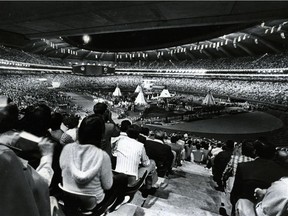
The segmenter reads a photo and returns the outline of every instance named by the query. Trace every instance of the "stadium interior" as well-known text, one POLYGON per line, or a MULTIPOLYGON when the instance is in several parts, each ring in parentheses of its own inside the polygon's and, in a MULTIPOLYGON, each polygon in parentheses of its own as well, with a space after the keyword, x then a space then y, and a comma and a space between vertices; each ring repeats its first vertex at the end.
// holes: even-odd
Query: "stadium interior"
MULTIPOLYGON (((224 170, 232 155, 241 154, 238 150, 247 142, 255 143, 261 140, 273 145, 275 149, 274 161, 287 169, 288 159, 281 159, 281 153, 288 151, 288 2, 284 1, 45 1, 0 1, 0 107, 11 103, 16 105, 19 111, 19 121, 27 115, 28 108, 37 104, 44 104, 50 108, 52 113, 75 116, 82 120, 93 114, 93 106, 98 103, 105 103, 111 112, 114 124, 120 127, 122 121, 128 120, 133 124, 150 129, 150 135, 159 131, 165 133, 164 144, 170 145, 173 137, 177 137, 176 144, 183 148, 181 153, 175 150, 174 159, 169 175, 158 177, 156 192, 145 194, 142 189, 129 194, 132 198, 115 209, 108 208, 100 215, 115 216, 160 216, 189 215, 202 216, 226 215, 259 216, 256 202, 252 202, 253 213, 237 212, 239 205, 234 204, 232 199, 236 192, 223 183, 224 170), (227 143, 233 139, 234 149, 221 172, 220 182, 215 178, 213 150, 222 145, 221 151, 228 151, 227 143), (200 147, 203 154, 201 161, 197 159, 200 147), (205 153, 207 149, 207 157, 204 161, 205 153)), ((60 191, 50 187, 51 203, 51 215, 70 216, 60 191)), ((86 212, 81 211, 71 215, 99 215, 92 211, 86 212)), ((70 130, 63 120, 62 131, 70 130)), ((287 205, 282 213, 277 215, 287 215, 287 205)), ((0 118, 0 128, 3 133, 3 122, 0 118)), ((0 134, 0 143, 6 141, 0 134)), ((288 204, 288 191, 284 198, 288 204)), ((268 177, 271 170, 265 170, 268 177)), ((246 158, 239 162, 247 162, 246 158)), ((67 145, 60 142, 59 146, 67 145)), ((270 188, 271 182, 265 189, 270 188)))

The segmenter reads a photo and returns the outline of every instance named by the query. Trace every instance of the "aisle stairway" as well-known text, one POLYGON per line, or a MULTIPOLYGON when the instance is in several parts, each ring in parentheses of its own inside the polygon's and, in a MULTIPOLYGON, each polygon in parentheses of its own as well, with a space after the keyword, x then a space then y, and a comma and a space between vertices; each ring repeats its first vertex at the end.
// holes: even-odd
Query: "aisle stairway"
POLYGON ((209 170, 205 169, 203 166, 188 162, 184 162, 182 166, 175 169, 175 174, 170 176, 164 182, 153 196, 149 195, 145 202, 145 200, 138 191, 131 204, 126 204, 121 207, 115 212, 108 214, 108 216, 176 216, 210 216, 219 215, 218 211, 221 203, 220 198, 221 194, 214 189, 214 184, 209 170))
MULTIPOLYGON (((123 205, 116 211, 108 214, 107 216, 213 216, 218 215, 221 201, 220 199, 222 194, 214 189, 214 183, 212 179, 210 171, 204 168, 204 166, 185 161, 181 167, 176 167, 174 175, 169 176, 153 196, 149 195, 145 201, 140 192, 138 191, 131 203, 123 205)), ((74 103, 82 106, 84 110, 87 110, 92 112, 94 104, 92 97, 85 96, 73 93, 68 93, 66 94, 72 97, 74 103)), ((114 116, 113 121, 122 121, 123 119, 119 120, 114 116)))

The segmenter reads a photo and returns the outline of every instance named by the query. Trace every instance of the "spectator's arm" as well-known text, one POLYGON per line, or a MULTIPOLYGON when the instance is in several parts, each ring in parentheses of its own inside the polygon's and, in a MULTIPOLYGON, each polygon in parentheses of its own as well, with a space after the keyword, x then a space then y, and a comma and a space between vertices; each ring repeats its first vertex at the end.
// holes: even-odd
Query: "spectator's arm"
POLYGON ((112 187, 113 181, 112 167, 110 158, 106 152, 104 152, 103 158, 103 162, 102 164, 100 177, 101 185, 104 190, 108 190, 112 187))
POLYGON ((151 165, 150 164, 150 160, 146 153, 146 151, 144 147, 144 145, 142 149, 141 160, 141 164, 146 167, 147 166, 151 165))
POLYGON ((52 142, 47 138, 42 138, 38 145, 42 156, 40 162, 40 163, 36 170, 45 180, 48 184, 49 185, 50 185, 54 172, 52 168, 53 155, 54 149, 55 144, 52 142))

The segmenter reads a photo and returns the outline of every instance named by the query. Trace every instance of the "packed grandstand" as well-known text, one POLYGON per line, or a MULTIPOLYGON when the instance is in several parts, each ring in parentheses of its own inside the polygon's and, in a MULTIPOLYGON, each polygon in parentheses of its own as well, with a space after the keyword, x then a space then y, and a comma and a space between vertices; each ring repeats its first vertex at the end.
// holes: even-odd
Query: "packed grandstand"
MULTIPOLYGON (((209 134, 193 132, 180 126, 172 127, 184 119, 191 121, 213 118, 225 112, 219 113, 219 108, 214 108, 207 110, 199 108, 207 93, 212 92, 216 100, 216 106, 240 107, 255 111, 265 111, 277 117, 281 117, 285 126, 273 132, 279 139, 272 139, 279 147, 287 144, 287 136, 285 132, 287 123, 281 113, 286 113, 287 107, 287 90, 285 71, 287 54, 275 55, 268 55, 258 61, 257 65, 253 64, 256 58, 240 58, 236 60, 198 60, 194 62, 181 62, 173 67, 165 67, 166 63, 152 64, 134 64, 116 65, 115 75, 89 76, 73 73, 71 62, 67 62, 27 53, 19 50, 2 46, 1 65, 1 78, 0 93, 11 99, 17 106, 20 112, 24 116, 27 108, 38 104, 47 104, 54 112, 67 113, 84 117, 91 114, 91 109, 81 103, 75 102, 75 98, 69 92, 89 97, 94 101, 106 101, 110 108, 118 117, 119 125, 123 116, 135 123, 146 126, 155 131, 159 130, 159 125, 162 131, 166 131, 166 143, 170 144, 176 134, 178 140, 185 139, 182 134, 187 133, 192 141, 191 149, 189 144, 183 146, 184 155, 179 156, 179 161, 173 167, 183 166, 184 161, 190 161, 190 153, 200 143, 204 152, 212 149, 230 137, 230 135, 217 136, 215 131, 209 134), (178 114, 174 117, 168 115, 164 117, 159 114, 149 116, 145 111, 146 116, 141 112, 135 110, 133 101, 136 97, 134 91, 137 86, 143 86, 143 100, 153 104, 156 100, 159 107, 166 107, 159 97, 162 89, 168 89, 174 96, 169 99, 168 107, 175 107, 174 112, 178 114), (259 76, 254 77, 237 73, 238 68, 252 71, 258 69, 252 73, 259 76), (115 98, 112 94, 116 86, 123 92, 123 96, 115 98), (219 72, 220 76, 216 77, 208 76, 211 70, 219 72), (159 75, 159 71, 171 71, 168 77, 159 75), (233 69, 236 71, 231 71, 232 76, 227 75, 225 70, 233 69), (196 70, 204 70, 204 65, 206 73, 196 74, 196 70), (147 91, 143 83, 151 83, 147 91), (263 73, 261 65, 265 65, 265 70, 270 72, 263 73), (275 67, 275 60, 280 63, 281 67, 275 67), (145 70, 152 71, 149 75, 145 74, 145 70), (165 128, 165 124, 170 122, 170 126, 165 128), (198 112, 187 112, 194 109, 198 112), (64 66, 66 71, 60 71, 64 66), (218 65, 222 67, 214 68, 218 65)), ((206 167, 209 162, 209 157, 200 162, 206 167)), ((232 211, 229 203, 225 207, 227 212, 232 211)), ((233 140, 244 139, 234 135, 233 140)), ((233 112, 232 107, 226 114, 233 112)), ((273 120, 267 120, 272 124, 273 120)), ((264 136, 265 131, 260 135, 264 136)), ((254 130, 256 126, 248 134, 254 130)))
MULTIPOLYGON (((73 16, 65 15, 61 24, 53 25, 50 17, 45 39, 45 28, 40 32, 38 23, 25 22, 22 30, 29 39, 16 36, 25 42, 21 46, 11 45, 7 38, 2 42, 0 37, 0 166, 0 215, 11 216, 81 216, 85 215, 130 216, 186 216, 190 215, 201 216, 226 215, 237 216, 286 216, 288 212, 287 169, 288 159, 288 57, 286 37, 286 11, 280 7, 276 10, 284 14, 275 20, 263 21, 261 17, 247 24, 249 18, 241 18, 246 22, 237 24, 224 18, 217 23, 224 29, 215 31, 223 36, 212 38, 205 36, 208 32, 205 25, 201 41, 186 43, 187 38, 181 38, 186 42, 176 46, 161 34, 163 42, 142 47, 130 38, 122 51, 119 41, 114 42, 115 48, 94 50, 89 48, 89 35, 79 36, 79 26, 71 30, 75 35, 61 36, 68 32, 62 29, 65 22, 69 23, 73 16), (228 33, 222 22, 230 24, 228 33), (60 27, 53 32, 53 26, 60 27)), ((99 23, 106 26, 101 30, 108 39, 113 25, 106 25, 115 15, 114 23, 124 38, 128 30, 122 26, 135 27, 128 18, 123 18, 115 11, 103 16, 98 12, 86 13, 87 17, 101 17, 99 23)), ((156 26, 161 27, 163 17, 173 24, 174 20, 161 3, 139 3, 132 3, 130 14, 150 4, 149 13, 156 14, 156 26)), ((0 24, 0 31, 7 37, 20 26, 17 15, 9 27, 0 24)), ((236 2, 228 7, 232 14, 240 7, 242 3, 236 2)), ((177 24, 188 22, 188 17, 178 17, 177 24)), ((86 17, 79 13, 76 17, 82 25, 86 17)), ((135 32, 137 42, 144 30, 135 32)), ((187 37, 199 38, 187 30, 187 37)), ((220 9, 225 6, 219 1, 215 6, 220 9)), ((176 3, 167 3, 172 11, 176 3)), ((150 23, 143 13, 143 23, 150 23)), ((82 8, 94 7, 92 2, 82 8)), ((114 7, 109 4, 103 11, 114 7)), ((38 10, 41 6, 34 8, 31 2, 32 10, 38 10)), ((96 26, 91 27, 88 21, 86 30, 96 26)), ((189 14, 184 7, 181 11, 189 14)))

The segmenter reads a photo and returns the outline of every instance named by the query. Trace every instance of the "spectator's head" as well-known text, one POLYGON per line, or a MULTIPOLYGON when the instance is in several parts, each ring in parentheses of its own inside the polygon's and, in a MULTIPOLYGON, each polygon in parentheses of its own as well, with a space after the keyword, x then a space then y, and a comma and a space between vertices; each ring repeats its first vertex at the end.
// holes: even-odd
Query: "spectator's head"
POLYGON ((155 139, 155 135, 154 131, 150 131, 149 134, 149 138, 154 139, 155 139))
POLYGON ((276 153, 276 158, 278 162, 282 165, 286 166, 287 168, 288 164, 288 148, 286 147, 281 147, 283 148, 279 148, 276 153))
POLYGON ((186 140, 189 138, 189 137, 187 133, 186 132, 183 136, 185 141, 186 140))
POLYGON ((222 147, 222 144, 219 140, 216 145, 219 149, 220 148, 222 147))
POLYGON ((227 140, 225 144, 225 150, 229 151, 233 151, 234 147, 234 141, 232 140, 227 140))
POLYGON ((202 140, 201 145, 205 150, 208 150, 209 148, 209 144, 207 142, 203 141, 202 140))
POLYGON ((51 116, 51 111, 49 107, 47 105, 43 104, 37 104, 39 105, 31 106, 27 107, 25 111, 24 117, 21 119, 20 124, 20 129, 33 134, 37 136, 45 136, 50 126, 51 116))
POLYGON ((80 144, 92 144, 100 148, 101 146, 101 141, 105 131, 105 123, 101 115, 97 115, 93 114, 93 115, 88 116, 83 119, 78 130, 78 139, 80 144))
POLYGON ((254 143, 252 141, 246 140, 242 142, 242 155, 244 155, 248 157, 254 158, 255 156, 255 152, 254 143))
POLYGON ((129 126, 127 132, 128 137, 132 138, 133 139, 138 139, 138 137, 140 133, 141 129, 140 126, 136 125, 137 124, 133 124, 129 126))
POLYGON ((17 126, 18 120, 18 107, 14 104, 8 104, 7 106, 3 107, 0 108, 0 133, 3 133, 10 130, 15 129, 18 125, 17 126))
POLYGON ((176 143, 178 141, 178 137, 176 136, 172 136, 171 139, 171 143, 176 143))
POLYGON ((112 114, 108 108, 107 104, 103 103, 98 103, 96 104, 95 104, 93 109, 94 113, 94 114, 98 114, 103 116, 105 122, 106 122, 111 119, 111 116, 112 114))
POLYGON ((140 133, 146 136, 150 135, 149 134, 149 128, 145 127, 141 127, 141 132, 140 133))
POLYGON ((199 143, 196 144, 196 149, 199 150, 201 149, 201 144, 199 143))
POLYGON ((80 117, 76 115, 70 114, 72 115, 68 115, 64 116, 63 120, 63 124, 69 129, 76 128, 78 126, 80 117))
POLYGON ((273 159, 275 155, 276 149, 272 144, 265 140, 261 139, 257 140, 254 143, 255 148, 256 156, 259 156, 260 158, 269 159, 273 159))
POLYGON ((55 112, 51 115, 50 127, 52 130, 56 130, 60 129, 63 119, 63 118, 62 114, 55 112))
POLYGON ((127 132, 127 131, 129 127, 132 123, 128 120, 123 120, 121 123, 121 124, 120 128, 121 132, 127 132))
POLYGON ((108 107, 107 104, 103 103, 98 103, 96 104, 95 104, 93 108, 94 114, 104 115, 104 114, 108 107))
POLYGON ((156 130, 154 134, 155 134, 154 137, 155 135, 155 139, 163 140, 165 135, 163 131, 159 130, 156 130))

